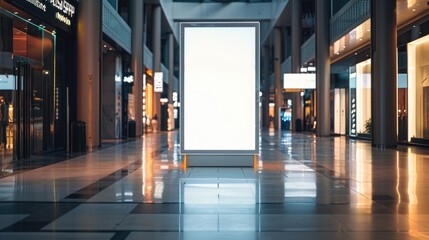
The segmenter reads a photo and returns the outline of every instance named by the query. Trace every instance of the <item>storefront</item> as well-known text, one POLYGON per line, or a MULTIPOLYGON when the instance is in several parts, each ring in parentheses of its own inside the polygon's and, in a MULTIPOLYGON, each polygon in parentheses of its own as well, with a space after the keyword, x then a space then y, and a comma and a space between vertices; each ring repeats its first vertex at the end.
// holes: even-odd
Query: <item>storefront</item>
POLYGON ((1 144, 0 156, 2 164, 60 149, 65 149, 67 142, 66 134, 68 114, 73 115, 73 112, 67 112, 67 88, 72 92, 75 81, 75 35, 76 3, 72 1, 48 1, 0 0, 0 74, 1 144))
POLYGON ((408 141, 427 144, 429 143, 429 53, 429 35, 427 35, 409 43, 407 47, 408 71, 408 141))
POLYGON ((102 49, 103 56, 102 57, 102 70, 101 109, 102 107, 101 115, 101 136, 104 141, 115 139, 121 139, 127 136, 123 131, 126 130, 122 125, 124 116, 122 115, 123 107, 123 87, 130 85, 132 90, 134 80, 132 74, 124 69, 129 69, 129 60, 131 57, 128 53, 118 46, 105 36, 104 38, 102 49))
POLYGON ((353 136, 370 138, 371 134, 371 61, 372 60, 368 59, 353 66, 349 68, 349 88, 349 130, 350 136, 353 136))

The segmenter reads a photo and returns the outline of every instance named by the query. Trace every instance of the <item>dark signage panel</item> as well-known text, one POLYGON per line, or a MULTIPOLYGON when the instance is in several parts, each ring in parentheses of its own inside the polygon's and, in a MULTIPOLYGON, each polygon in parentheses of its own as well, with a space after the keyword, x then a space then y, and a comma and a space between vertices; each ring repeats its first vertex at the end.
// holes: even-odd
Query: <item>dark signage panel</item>
POLYGON ((75 23, 76 19, 77 3, 73 0, 6 0, 14 5, 19 7, 27 12, 28 12, 54 26, 62 29, 66 31, 71 31, 72 27, 75 23))

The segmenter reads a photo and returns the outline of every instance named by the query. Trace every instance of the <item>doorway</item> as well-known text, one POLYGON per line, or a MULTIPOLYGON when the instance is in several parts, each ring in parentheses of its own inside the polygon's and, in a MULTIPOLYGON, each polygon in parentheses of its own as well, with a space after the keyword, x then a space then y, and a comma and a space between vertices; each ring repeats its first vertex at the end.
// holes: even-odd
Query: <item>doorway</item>
POLYGON ((43 71, 41 65, 30 60, 16 56, 9 58, 2 56, 2 62, 5 63, 1 69, 0 76, 1 87, 0 90, 0 120, 1 124, 0 131, 0 138, 1 142, 0 146, 1 162, 5 164, 17 159, 27 158, 32 156, 41 154, 44 149, 44 131, 45 125, 43 115, 45 108, 45 102, 43 96, 45 96, 45 88, 43 79, 43 71))

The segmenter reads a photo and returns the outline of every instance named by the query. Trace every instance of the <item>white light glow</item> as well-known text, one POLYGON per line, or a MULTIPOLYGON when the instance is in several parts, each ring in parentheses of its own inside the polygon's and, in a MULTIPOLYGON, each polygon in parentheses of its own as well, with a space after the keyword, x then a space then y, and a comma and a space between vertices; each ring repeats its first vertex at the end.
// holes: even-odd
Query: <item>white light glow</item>
POLYGON ((154 75, 154 92, 163 92, 163 73, 161 72, 155 72, 154 75))
POLYGON ((303 74, 295 73, 285 73, 283 78, 284 84, 284 89, 315 89, 316 87, 316 75, 313 73, 307 73, 303 74))
POLYGON ((184 151, 208 151, 239 150, 250 151, 255 150, 256 134, 255 119, 257 103, 256 94, 260 92, 256 87, 256 27, 205 27, 184 27, 183 85, 184 119, 184 151))
POLYGON ((134 81, 134 79, 132 75, 130 76, 125 76, 123 80, 123 82, 128 83, 133 83, 134 81))
POLYGON ((310 66, 306 69, 310 72, 315 72, 316 71, 316 67, 312 66, 310 66))

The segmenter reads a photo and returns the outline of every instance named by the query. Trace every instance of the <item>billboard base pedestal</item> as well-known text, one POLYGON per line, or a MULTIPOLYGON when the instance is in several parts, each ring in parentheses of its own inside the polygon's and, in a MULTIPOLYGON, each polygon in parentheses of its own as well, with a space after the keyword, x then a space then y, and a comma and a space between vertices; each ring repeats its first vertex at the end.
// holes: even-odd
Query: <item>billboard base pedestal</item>
POLYGON ((186 166, 189 167, 253 167, 254 163, 254 155, 186 155, 186 166))

